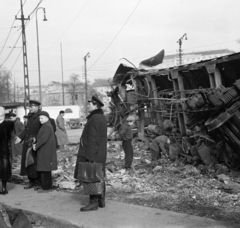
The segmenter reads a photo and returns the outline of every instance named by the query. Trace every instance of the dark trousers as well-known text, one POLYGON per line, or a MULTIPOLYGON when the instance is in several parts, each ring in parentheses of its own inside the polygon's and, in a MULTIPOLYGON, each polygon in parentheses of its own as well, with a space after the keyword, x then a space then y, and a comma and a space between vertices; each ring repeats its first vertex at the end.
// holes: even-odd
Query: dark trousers
POLYGON ((41 180, 41 186, 43 190, 47 190, 52 189, 52 175, 51 171, 40 171, 42 172, 38 172, 39 179, 41 180))
POLYGON ((122 142, 122 146, 125 154, 125 168, 128 169, 126 168, 131 168, 132 163, 133 159, 133 152, 132 141, 130 138, 129 140, 125 140, 122 142))

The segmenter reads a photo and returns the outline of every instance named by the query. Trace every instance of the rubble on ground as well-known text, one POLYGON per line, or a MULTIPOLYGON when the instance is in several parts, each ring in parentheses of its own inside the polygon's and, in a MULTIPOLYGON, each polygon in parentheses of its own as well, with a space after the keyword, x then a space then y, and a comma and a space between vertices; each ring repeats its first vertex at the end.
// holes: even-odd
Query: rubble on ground
MULTIPOLYGON (((134 156, 132 170, 128 171, 124 170, 124 153, 122 149, 120 141, 108 141, 108 155, 106 167, 106 178, 108 197, 115 200, 121 200, 118 198, 123 197, 125 202, 133 201, 136 202, 148 201, 148 203, 141 203, 139 204, 188 213, 193 209, 189 208, 187 212, 185 208, 192 207, 191 205, 215 208, 230 212, 240 212, 240 172, 230 169, 223 164, 215 163, 208 165, 201 161, 195 165, 188 164, 187 160, 181 157, 173 161, 168 157, 161 158, 154 163, 151 162, 150 150, 142 150, 141 144, 134 143, 134 156), (149 204, 150 200, 153 203, 149 204), (186 204, 184 208, 184 201, 186 204)), ((78 145, 69 146, 69 151, 65 152, 58 152, 58 170, 53 172, 54 185, 60 189, 71 191, 78 191, 82 188, 78 182, 73 176, 77 156, 78 145)), ((20 183, 26 182, 28 178, 19 176, 20 162, 20 158, 14 158, 13 167, 13 181, 20 183)), ((200 208, 192 214, 209 217, 208 213, 200 214, 200 208)))

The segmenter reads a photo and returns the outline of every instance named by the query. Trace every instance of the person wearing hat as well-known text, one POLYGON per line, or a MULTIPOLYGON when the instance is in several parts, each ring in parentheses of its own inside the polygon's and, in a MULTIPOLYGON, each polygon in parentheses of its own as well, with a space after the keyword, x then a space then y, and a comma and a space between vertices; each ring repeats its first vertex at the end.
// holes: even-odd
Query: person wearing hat
POLYGON ((124 124, 120 127, 119 134, 120 137, 122 141, 122 145, 125 155, 125 169, 127 170, 131 169, 131 167, 133 159, 133 155, 132 138, 133 138, 132 127, 134 123, 135 118, 132 116, 128 116, 124 124))
POLYGON ((7 186, 7 180, 8 182, 11 178, 12 174, 12 164, 11 166, 12 157, 11 142, 14 125, 12 121, 9 121, 5 120, 5 110, 4 108, 0 106, 0 179, 2 182, 2 189, 0 192, 0 194, 5 195, 8 193, 7 186))
POLYGON ((12 142, 12 154, 15 155, 21 155, 22 153, 22 143, 16 144, 15 143, 15 137, 19 135, 24 129, 24 125, 23 124, 20 120, 16 115, 15 113, 11 113, 9 116, 11 121, 15 122, 14 123, 13 139, 12 142))
POLYGON ((69 143, 68 138, 65 127, 65 121, 63 117, 64 117, 65 113, 62 109, 59 113, 58 117, 56 119, 56 132, 57 142, 60 150, 63 151, 65 150, 65 146, 66 148, 67 150, 67 144, 69 143))
MULTIPOLYGON (((107 122, 102 109, 104 105, 98 97, 95 94, 89 102, 88 109, 90 113, 87 117, 87 122, 83 130, 80 140, 79 150, 78 152, 76 165, 74 174, 74 178, 78 179, 79 162, 90 162, 101 163, 103 168, 103 175, 105 175, 105 166, 107 155, 107 122)), ((103 185, 102 194, 98 195, 89 195, 89 204, 84 207, 80 208, 80 211, 85 212, 89 211, 96 210, 100 207, 101 208, 105 207, 105 183, 103 179, 103 185)))
POLYGON ((21 164, 20 175, 23 176, 28 176, 29 181, 28 185, 23 188, 26 189, 32 188, 40 183, 37 173, 36 166, 36 153, 33 153, 33 155, 34 163, 26 167, 26 157, 29 146, 29 142, 34 138, 36 138, 41 127, 41 124, 39 120, 39 113, 41 112, 40 107, 41 103, 35 100, 30 100, 29 103, 29 109, 27 125, 22 133, 19 134, 16 138, 15 143, 17 144, 23 141, 23 148, 22 153, 21 164))
POLYGON ((51 171, 53 170, 57 170, 57 157, 56 150, 55 135, 50 119, 48 112, 42 110, 39 114, 39 118, 40 122, 42 125, 37 136, 36 141, 33 145, 33 150, 36 151, 37 155, 37 169, 39 178, 41 182, 41 186, 40 187, 36 187, 35 190, 48 190, 52 189, 52 176, 51 171))

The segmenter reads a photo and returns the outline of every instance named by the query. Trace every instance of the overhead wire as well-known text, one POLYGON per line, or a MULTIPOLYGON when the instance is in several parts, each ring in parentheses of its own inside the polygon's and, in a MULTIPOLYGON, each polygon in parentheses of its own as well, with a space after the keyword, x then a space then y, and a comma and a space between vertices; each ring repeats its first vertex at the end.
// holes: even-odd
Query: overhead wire
POLYGON ((118 32, 114 37, 110 43, 102 53, 97 59, 88 69, 88 70, 92 68, 101 58, 106 52, 109 48, 120 33, 127 23, 137 8, 141 1, 142 0, 140 0, 134 8, 129 16, 118 32))
MULTIPOLYGON (((3 46, 0 52, 0 56, 7 42, 11 32, 16 19, 17 18, 14 18, 13 22, 10 28, 10 30, 5 41, 3 46)), ((18 15, 21 10, 22 9, 20 9, 17 14, 18 15)), ((25 4, 27 0, 24 0, 26 1, 22 4, 24 5, 25 4)))
POLYGON ((67 31, 72 25, 77 18, 86 6, 90 0, 87 0, 87 1, 81 9, 76 16, 65 30, 60 36, 53 44, 50 48, 45 51, 42 55, 45 55, 57 42, 57 41, 61 40, 60 39, 67 31))

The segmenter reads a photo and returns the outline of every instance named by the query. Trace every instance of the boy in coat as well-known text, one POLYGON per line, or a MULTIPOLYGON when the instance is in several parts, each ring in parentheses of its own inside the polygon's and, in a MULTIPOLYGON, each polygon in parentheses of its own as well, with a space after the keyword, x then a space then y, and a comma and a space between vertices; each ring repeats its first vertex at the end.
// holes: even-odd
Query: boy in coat
POLYGON ((135 119, 133 116, 129 116, 126 120, 126 121, 121 127, 119 133, 119 135, 122 141, 122 145, 125 155, 125 169, 127 170, 131 169, 131 167, 133 159, 133 152, 132 141, 133 135, 131 126, 133 125, 135 119))
MULTIPOLYGON (((107 122, 105 117, 101 108, 104 104, 100 101, 96 94, 94 95, 88 105, 88 109, 90 113, 87 117, 87 122, 83 130, 82 135, 80 139, 79 151, 78 152, 76 165, 74 174, 74 178, 78 179, 78 162, 91 162, 102 163, 103 169, 103 173, 105 176, 105 166, 107 155, 107 122)), ((90 201, 88 205, 80 209, 80 211, 84 212, 88 211, 97 210, 99 206, 101 208, 105 207, 105 183, 103 183, 103 190, 101 195, 90 195, 90 201)))
POLYGON ((33 144, 33 150, 37 151, 37 166, 38 176, 40 177, 42 190, 48 190, 52 189, 52 176, 51 171, 53 170, 57 170, 57 158, 56 149, 55 136, 53 128, 49 119, 50 118, 48 113, 42 110, 39 114, 39 119, 42 126, 39 131, 35 144, 33 144))

